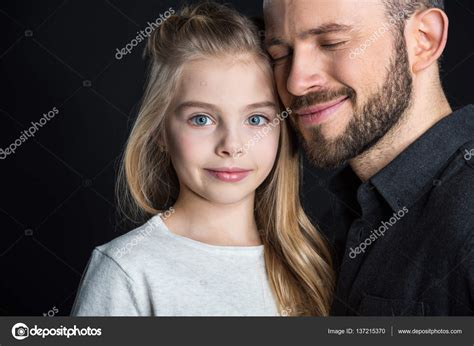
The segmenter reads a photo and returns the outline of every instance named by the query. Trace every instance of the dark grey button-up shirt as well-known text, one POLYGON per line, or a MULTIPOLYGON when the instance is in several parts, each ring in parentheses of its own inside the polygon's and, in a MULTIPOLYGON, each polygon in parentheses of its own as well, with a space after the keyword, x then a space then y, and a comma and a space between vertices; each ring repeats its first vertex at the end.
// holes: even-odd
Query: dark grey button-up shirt
POLYGON ((339 202, 323 224, 331 226, 323 230, 335 247, 338 277, 336 294, 332 311, 332 315, 378 315, 382 316, 425 315, 474 315, 474 106, 470 105, 441 120, 388 165, 368 181, 363 184, 348 166, 335 176, 331 183, 332 189, 339 202))

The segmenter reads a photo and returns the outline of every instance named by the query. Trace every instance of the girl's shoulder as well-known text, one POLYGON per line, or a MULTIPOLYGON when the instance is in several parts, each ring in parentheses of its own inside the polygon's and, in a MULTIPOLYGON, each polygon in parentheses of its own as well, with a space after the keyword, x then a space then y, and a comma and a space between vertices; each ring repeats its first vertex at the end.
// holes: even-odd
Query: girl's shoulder
POLYGON ((160 224, 157 219, 160 215, 155 215, 142 225, 124 234, 117 237, 106 243, 96 247, 93 251, 99 252, 101 256, 106 257, 115 262, 127 272, 142 267, 146 264, 156 263, 160 261, 166 261, 169 256, 169 245, 165 236, 164 238, 160 228, 160 224))

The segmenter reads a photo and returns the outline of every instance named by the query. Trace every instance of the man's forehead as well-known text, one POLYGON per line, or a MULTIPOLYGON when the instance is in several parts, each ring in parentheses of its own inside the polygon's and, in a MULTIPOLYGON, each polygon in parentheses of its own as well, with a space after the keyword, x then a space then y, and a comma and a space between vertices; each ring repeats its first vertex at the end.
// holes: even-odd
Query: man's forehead
POLYGON ((351 26, 357 26, 358 23, 372 19, 375 13, 384 13, 382 0, 311 0, 264 0, 264 17, 267 34, 283 32, 290 30, 295 31, 305 30, 319 26, 324 26, 333 24, 337 24, 351 26))
POLYGON ((347 5, 356 4, 383 4, 384 0, 263 0, 263 9, 266 10, 272 6, 284 4, 290 5, 299 4, 318 3, 323 5, 328 4, 339 3, 347 5))

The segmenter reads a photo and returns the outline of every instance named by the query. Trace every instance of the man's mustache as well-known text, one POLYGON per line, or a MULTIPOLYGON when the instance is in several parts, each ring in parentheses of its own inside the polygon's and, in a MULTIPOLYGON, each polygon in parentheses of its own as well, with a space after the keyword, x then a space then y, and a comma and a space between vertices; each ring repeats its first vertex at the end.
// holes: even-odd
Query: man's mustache
POLYGON ((290 108, 296 112, 302 109, 310 107, 319 104, 329 102, 338 98, 345 96, 349 97, 349 99, 353 100, 355 96, 355 92, 352 88, 348 87, 343 87, 336 90, 330 90, 317 92, 313 92, 302 96, 295 97, 291 103, 290 108))

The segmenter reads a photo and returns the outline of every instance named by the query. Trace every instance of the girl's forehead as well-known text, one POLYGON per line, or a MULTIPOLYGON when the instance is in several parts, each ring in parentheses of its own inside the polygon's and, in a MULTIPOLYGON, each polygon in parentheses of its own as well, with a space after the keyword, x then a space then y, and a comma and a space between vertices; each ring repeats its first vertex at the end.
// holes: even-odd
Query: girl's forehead
POLYGON ((250 61, 235 59, 218 59, 210 58, 195 60, 190 62, 185 65, 180 82, 179 93, 181 97, 192 94, 192 95, 203 96, 211 94, 219 96, 249 97, 253 95, 260 95, 260 97, 274 94, 273 85, 273 77, 270 71, 256 61, 250 61))

